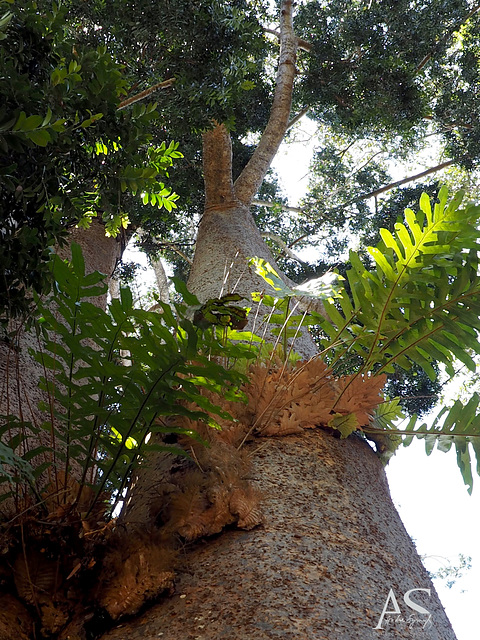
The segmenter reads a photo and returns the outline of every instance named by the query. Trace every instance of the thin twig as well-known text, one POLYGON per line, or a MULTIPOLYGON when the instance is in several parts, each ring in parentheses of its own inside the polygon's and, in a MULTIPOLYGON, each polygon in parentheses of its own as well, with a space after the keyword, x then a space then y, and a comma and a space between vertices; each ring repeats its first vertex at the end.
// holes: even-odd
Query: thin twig
POLYGON ((406 177, 401 180, 391 183, 381 188, 360 196, 345 204, 351 204, 360 200, 364 200, 381 194, 392 189, 402 185, 430 175, 450 166, 455 163, 455 160, 449 160, 429 169, 414 175, 406 177))
POLYGON ((262 237, 267 238, 275 242, 282 250, 288 257, 303 265, 308 264, 301 259, 292 251, 278 234, 274 234, 269 232, 262 232, 262 237))
POLYGON ((133 96, 122 101, 117 108, 117 111, 122 110, 131 105, 149 96, 153 93, 161 89, 169 88, 175 83, 176 79, 175 78, 171 78, 156 84, 149 88, 133 96))
POLYGON ((294 207, 282 204, 283 203, 273 202, 264 200, 256 199, 252 199, 252 205, 260 206, 264 206, 268 208, 281 207, 282 210, 291 212, 296 213, 304 213, 303 209, 299 207, 294 207))

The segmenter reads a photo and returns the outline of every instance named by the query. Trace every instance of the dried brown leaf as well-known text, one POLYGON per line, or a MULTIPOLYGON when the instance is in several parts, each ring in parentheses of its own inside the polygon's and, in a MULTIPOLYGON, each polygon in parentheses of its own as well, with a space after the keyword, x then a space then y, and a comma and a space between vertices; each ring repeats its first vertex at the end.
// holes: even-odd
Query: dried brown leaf
POLYGON ((173 586, 174 574, 171 568, 176 555, 171 547, 164 547, 161 540, 152 532, 145 532, 136 531, 121 537, 114 543, 105 557, 100 578, 100 585, 97 597, 99 603, 110 615, 114 620, 122 616, 135 614, 147 600, 156 597, 166 590, 171 590, 173 586))
POLYGON ((263 515, 260 506, 260 493, 251 486, 247 486, 244 488, 237 488, 232 491, 230 498, 230 510, 234 515, 238 515, 238 519, 237 526, 242 529, 249 530, 259 525, 263 522, 263 515))
POLYGON ((383 400, 381 395, 381 391, 386 381, 386 375, 373 376, 356 375, 342 377, 337 380, 337 384, 340 391, 339 398, 335 408, 338 413, 346 414, 355 413, 359 426, 366 426, 370 421, 373 413, 376 408, 383 400))

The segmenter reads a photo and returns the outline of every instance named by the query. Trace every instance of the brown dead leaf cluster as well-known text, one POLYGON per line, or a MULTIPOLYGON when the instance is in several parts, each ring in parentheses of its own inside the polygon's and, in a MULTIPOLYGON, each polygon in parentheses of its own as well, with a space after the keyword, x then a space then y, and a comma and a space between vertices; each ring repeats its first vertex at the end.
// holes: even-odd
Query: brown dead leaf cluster
POLYGON ((170 537, 150 528, 142 531, 136 530, 135 535, 130 535, 127 530, 119 530, 109 539, 109 547, 103 561, 102 569, 96 592, 96 600, 109 614, 114 621, 123 615, 132 615, 138 612, 142 605, 165 591, 172 591, 174 582, 174 571, 176 553, 170 537))
MULTIPOLYGON (((278 361, 268 366, 263 363, 252 364, 249 371, 249 381, 242 389, 247 399, 246 403, 226 401, 222 396, 210 394, 211 401, 231 415, 234 420, 216 419, 223 429, 214 438, 237 447, 247 436, 280 436, 303 432, 304 428, 325 427, 335 428, 334 418, 340 416, 352 416, 351 424, 358 428, 368 425, 376 408, 382 401, 381 390, 385 384, 386 376, 353 375, 337 378, 332 371, 319 357, 308 361, 285 365, 278 361)), ((185 421, 183 425, 200 433, 206 439, 210 430, 200 424, 185 421)))

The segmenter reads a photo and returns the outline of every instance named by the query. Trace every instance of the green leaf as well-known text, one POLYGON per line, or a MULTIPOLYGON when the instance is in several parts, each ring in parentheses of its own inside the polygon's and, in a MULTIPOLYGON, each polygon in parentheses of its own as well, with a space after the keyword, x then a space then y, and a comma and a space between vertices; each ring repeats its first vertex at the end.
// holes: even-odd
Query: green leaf
POLYGON ((194 307, 199 305, 199 302, 196 296, 195 296, 189 292, 185 283, 181 279, 176 277, 172 277, 171 279, 174 285, 176 291, 181 294, 186 305, 194 307))
POLYGON ((328 423, 328 426, 340 432, 341 436, 341 439, 345 439, 355 431, 359 428, 358 421, 354 413, 345 415, 336 413, 328 423))
POLYGON ((254 267, 256 274, 260 276, 277 292, 281 294, 281 297, 291 297, 295 296, 295 292, 285 284, 278 274, 268 262, 261 258, 253 257, 249 259, 249 264, 254 267))

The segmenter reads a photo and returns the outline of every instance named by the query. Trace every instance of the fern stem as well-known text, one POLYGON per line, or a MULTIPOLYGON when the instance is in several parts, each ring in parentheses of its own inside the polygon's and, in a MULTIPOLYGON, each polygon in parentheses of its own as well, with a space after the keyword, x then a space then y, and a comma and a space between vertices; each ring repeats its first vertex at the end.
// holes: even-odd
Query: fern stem
POLYGON ((107 472, 103 474, 101 482, 94 499, 91 504, 86 517, 90 514, 95 504, 105 487, 106 483, 109 478, 125 447, 125 444, 130 436, 154 390, 167 374, 175 367, 184 360, 180 357, 179 357, 165 369, 161 373, 155 382, 146 393, 142 402, 130 424, 128 431, 123 437, 121 446, 119 446, 107 472))

